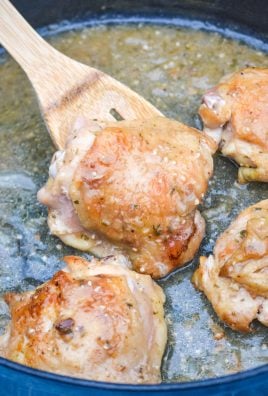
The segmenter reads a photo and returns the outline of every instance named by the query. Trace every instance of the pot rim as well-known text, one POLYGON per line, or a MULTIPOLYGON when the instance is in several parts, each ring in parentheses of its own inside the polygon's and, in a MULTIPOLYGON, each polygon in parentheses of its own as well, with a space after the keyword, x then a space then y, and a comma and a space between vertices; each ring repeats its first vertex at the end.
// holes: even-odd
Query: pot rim
POLYGON ((96 381, 72 377, 53 373, 29 367, 0 357, 0 367, 3 366, 10 369, 47 380, 49 380, 71 385, 75 385, 86 388, 94 388, 112 390, 144 391, 185 390, 189 389, 193 390, 202 388, 233 383, 247 379, 253 378, 262 375, 268 374, 268 364, 267 364, 233 374, 206 379, 190 381, 191 382, 168 383, 140 385, 116 383, 112 383, 101 381, 96 381))

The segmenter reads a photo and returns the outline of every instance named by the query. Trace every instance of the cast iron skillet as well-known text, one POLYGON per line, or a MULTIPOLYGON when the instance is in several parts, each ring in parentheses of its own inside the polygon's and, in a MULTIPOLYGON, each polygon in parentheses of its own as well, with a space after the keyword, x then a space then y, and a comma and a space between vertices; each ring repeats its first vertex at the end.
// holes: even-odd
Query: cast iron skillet
MULTIPOLYGON (((212 30, 221 30, 224 34, 235 37, 244 34, 249 37, 249 41, 254 45, 254 40, 262 40, 266 49, 268 48, 268 4, 267 0, 150 0, 87 0, 26 0, 14 0, 14 4, 32 25, 37 28, 53 23, 58 23, 64 20, 108 20, 121 20, 126 17, 141 18, 147 21, 152 21, 156 18, 172 22, 178 17, 190 21, 204 21, 203 27, 212 30)), ((222 395, 249 395, 253 394, 264 395, 268 394, 268 364, 260 367, 224 377, 186 383, 153 385, 121 385, 90 381, 61 376, 29 368, 4 359, 0 358, 0 395, 36 396, 63 395, 103 395, 128 395, 139 391, 139 396, 148 395, 194 394, 199 395, 209 395, 213 394, 222 395)))

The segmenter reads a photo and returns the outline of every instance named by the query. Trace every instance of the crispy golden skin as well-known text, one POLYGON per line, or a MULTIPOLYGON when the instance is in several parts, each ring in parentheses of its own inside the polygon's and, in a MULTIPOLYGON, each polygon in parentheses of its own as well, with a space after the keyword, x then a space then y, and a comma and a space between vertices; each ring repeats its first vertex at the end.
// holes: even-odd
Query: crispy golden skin
POLYGON ((196 287, 204 292, 212 304, 214 309, 219 317, 233 329, 246 332, 250 331, 250 325, 253 320, 257 319, 266 326, 268 326, 268 200, 265 200, 244 210, 230 226, 220 237, 217 242, 214 249, 214 256, 200 258, 200 265, 194 274, 193 281, 196 287))
MULTIPOLYGON (((69 143, 64 154, 64 164, 56 165, 57 171, 55 175, 51 176, 46 186, 39 192, 39 200, 49 207, 49 225, 52 233, 58 235, 64 242, 80 249, 96 253, 100 256, 114 248, 119 249, 129 256, 135 270, 149 274, 156 278, 164 276, 176 268, 191 260, 196 252, 204 235, 204 220, 196 209, 207 189, 207 185, 213 169, 212 153, 215 149, 214 141, 198 131, 174 121, 160 117, 145 121, 117 122, 99 131, 93 139, 88 135, 87 141, 94 140, 82 154, 74 150, 77 138, 69 143), (74 152, 79 160, 73 165, 74 152), (66 174, 69 174, 69 181, 66 185, 66 174)), ((85 136, 86 131, 81 131, 79 136, 85 136)))
POLYGON ((218 86, 212 89, 205 94, 199 112, 204 124, 204 130, 211 136, 220 143, 221 150, 224 155, 234 159, 240 166, 238 176, 239 182, 244 183, 250 181, 259 181, 268 182, 268 69, 248 68, 241 71, 225 77, 218 86))
POLYGON ((100 261, 96 259, 90 262, 78 257, 65 257, 68 268, 56 273, 53 278, 33 291, 20 294, 7 294, 5 298, 11 309, 11 322, 7 332, 0 340, 1 355, 7 358, 32 367, 56 373, 96 380, 126 383, 160 383, 160 365, 166 342, 166 325, 164 319, 163 305, 165 298, 161 288, 148 276, 135 273, 124 266, 123 258, 110 256, 100 261))

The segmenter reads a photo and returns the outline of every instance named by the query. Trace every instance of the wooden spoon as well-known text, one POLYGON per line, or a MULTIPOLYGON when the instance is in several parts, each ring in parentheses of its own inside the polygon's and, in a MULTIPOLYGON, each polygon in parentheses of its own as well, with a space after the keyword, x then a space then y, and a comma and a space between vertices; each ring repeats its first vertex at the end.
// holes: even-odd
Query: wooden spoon
POLYGON ((37 94, 41 111, 52 139, 56 146, 60 149, 64 148, 66 138, 77 117, 82 116, 89 120, 112 121, 119 118, 128 120, 146 118, 162 114, 155 107, 129 88, 102 72, 75 61, 56 50, 40 37, 18 12, 8 0, 0 0, 0 42, 20 65, 26 73, 32 84, 37 94))

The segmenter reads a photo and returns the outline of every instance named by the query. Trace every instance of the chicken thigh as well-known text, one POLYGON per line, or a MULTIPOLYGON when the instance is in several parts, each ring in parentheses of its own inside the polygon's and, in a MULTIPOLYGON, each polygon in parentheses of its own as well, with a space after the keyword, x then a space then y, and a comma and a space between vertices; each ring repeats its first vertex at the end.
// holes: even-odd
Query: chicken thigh
POLYGON ((225 77, 218 86, 212 89, 205 94, 199 112, 204 124, 204 131, 216 140, 220 145, 221 150, 223 154, 235 160, 240 166, 238 174, 239 182, 244 183, 250 181, 257 181, 268 182, 268 69, 248 68, 241 71, 225 77))
POLYGON ((38 194, 39 200, 49 208, 49 226, 52 233, 58 236, 68 245, 102 256, 118 251, 128 255, 133 264, 133 268, 139 272, 149 274, 156 278, 162 277, 192 259, 199 246, 204 234, 204 221, 196 207, 204 196, 213 168, 212 153, 217 149, 212 139, 194 129, 172 120, 159 117, 144 121, 121 121, 102 128, 97 125, 78 128, 67 143, 65 151, 57 152, 52 161, 49 180, 44 188, 38 194))
POLYGON ((165 299, 162 289, 147 275, 142 275, 129 270, 125 257, 109 256, 101 260, 95 259, 90 262, 78 257, 70 256, 65 258, 68 267, 55 274, 52 279, 35 290, 19 294, 8 293, 5 298, 11 309, 11 321, 7 333, 0 338, 0 351, 2 356, 25 365, 55 373, 95 380, 125 383, 160 383, 160 366, 167 339, 167 333, 163 309, 165 299))
POLYGON ((200 257, 200 265, 194 274, 193 281, 196 287, 204 292, 212 304, 214 309, 219 317, 233 329, 247 332, 250 331, 250 324, 255 318, 268 327, 268 200, 265 200, 244 210, 230 226, 220 237, 217 242, 214 249, 214 256, 204 257, 200 257))

